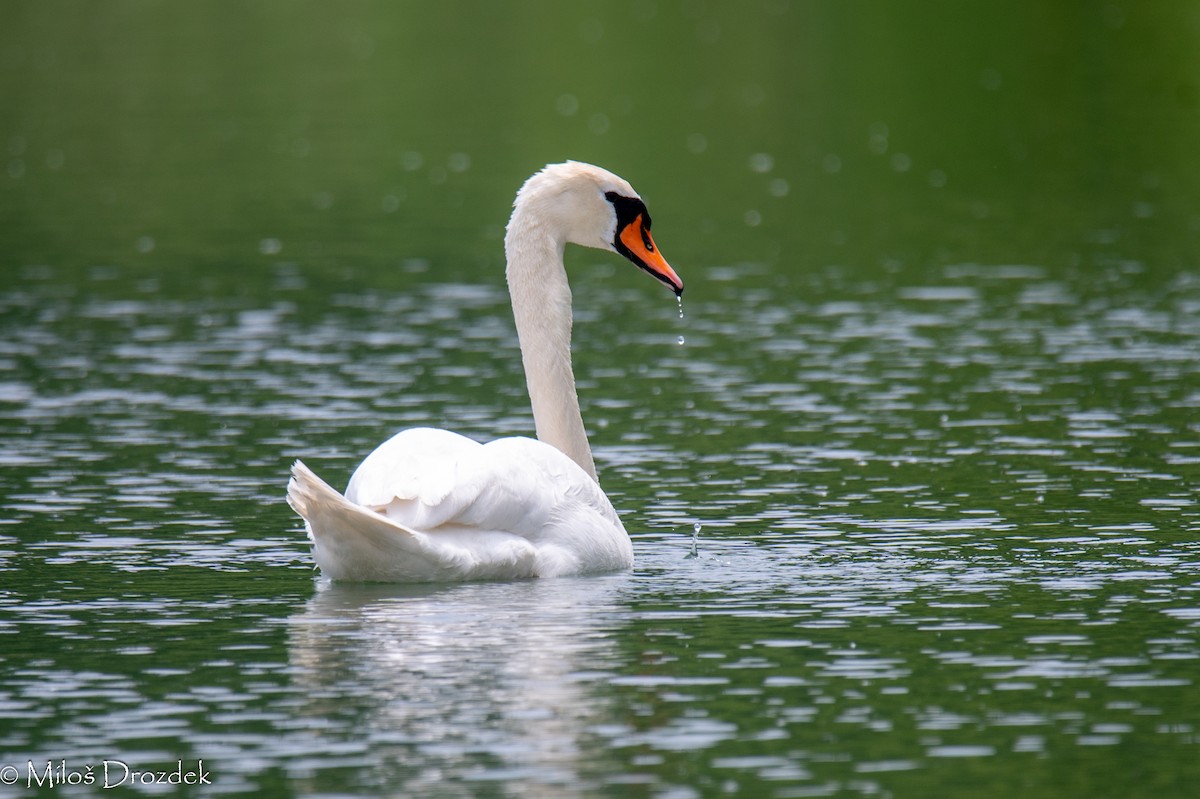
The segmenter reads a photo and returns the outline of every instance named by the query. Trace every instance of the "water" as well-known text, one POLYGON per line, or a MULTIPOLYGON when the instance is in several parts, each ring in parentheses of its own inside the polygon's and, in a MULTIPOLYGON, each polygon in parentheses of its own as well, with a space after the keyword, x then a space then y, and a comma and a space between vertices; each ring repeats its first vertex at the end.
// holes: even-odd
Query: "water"
POLYGON ((706 10, 665 4, 627 30, 627 11, 484 11, 465 26, 452 10, 400 5, 343 12, 267 4, 234 20, 229 9, 118 4, 80 18, 26 5, 0 33, 0 86, 13 111, 0 121, 0 237, 0 796, 96 795, 84 786, 27 787, 29 761, 80 771, 117 759, 139 769, 208 768, 213 781, 190 795, 531 796, 1187 796, 1200 781, 1200 538, 1200 302, 1194 62, 1192 7, 980 11, 982 17, 876 8, 871 26, 839 4, 706 10), (434 422, 483 439, 531 431, 500 259, 502 228, 515 186, 542 161, 568 155, 602 162, 632 180, 655 215, 655 233, 688 286, 687 347, 664 288, 609 253, 570 250, 579 390, 602 481, 633 536, 637 563, 630 574, 505 584, 409 587, 332 585, 315 573, 300 523, 283 501, 289 463, 299 456, 337 484, 395 428, 434 422), (645 50, 593 77, 575 51, 603 53, 623 30, 682 55, 665 65, 645 50), (1047 32, 1055 44, 1014 54, 982 30, 1047 32), (515 44, 523 34, 559 53, 551 72, 515 44), (411 58, 443 77, 436 83, 398 81, 411 58), (436 39, 403 32, 459 31, 455 47, 436 39), (946 47, 899 47, 921 34, 946 47))
POLYGON ((429 282, 397 295, 353 287, 314 307, 306 289, 279 289, 272 299, 177 300, 106 274, 66 290, 51 272, 32 270, 3 295, 7 345, 4 575, 4 762, 206 761, 224 791, 395 793, 399 795, 614 793, 623 790, 773 793, 799 787, 855 796, 985 780, 1003 794, 1026 782, 1053 786, 1066 763, 1093 789, 1140 790, 1112 766, 1131 747, 1146 770, 1191 779, 1198 712, 1195 382, 1200 284, 1184 279, 1149 297, 1113 286, 1080 302, 1081 286, 1028 270, 952 268, 940 282, 806 302, 731 283, 690 316, 694 342, 685 353, 661 348, 671 321, 664 296, 637 296, 650 320, 641 331, 622 323, 620 308, 634 284, 589 285, 595 319, 578 326, 582 388, 605 484, 634 535, 638 566, 631 574, 538 583, 421 588, 330 586, 314 574, 299 525, 281 501, 288 462, 301 455, 340 480, 392 426, 420 423, 429 412, 479 436, 524 432, 527 421, 502 288, 429 282), (597 366, 617 352, 635 377, 624 379, 597 366), (736 329, 738 347, 715 346, 736 329))

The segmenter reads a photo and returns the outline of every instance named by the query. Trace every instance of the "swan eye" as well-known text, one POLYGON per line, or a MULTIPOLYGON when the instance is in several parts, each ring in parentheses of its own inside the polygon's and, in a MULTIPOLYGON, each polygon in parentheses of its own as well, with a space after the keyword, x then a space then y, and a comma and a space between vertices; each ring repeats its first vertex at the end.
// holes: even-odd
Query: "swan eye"
POLYGON ((647 251, 653 253, 655 248, 654 244, 649 232, 650 230, 650 224, 648 215, 644 220, 641 230, 641 232, 643 243, 647 251))

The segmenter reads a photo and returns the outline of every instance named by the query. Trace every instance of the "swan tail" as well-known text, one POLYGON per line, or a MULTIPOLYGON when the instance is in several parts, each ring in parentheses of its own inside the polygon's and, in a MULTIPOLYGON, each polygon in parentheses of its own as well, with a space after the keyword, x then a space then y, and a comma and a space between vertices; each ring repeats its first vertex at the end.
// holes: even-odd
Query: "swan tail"
POLYGON ((313 522, 333 509, 347 510, 358 507, 349 502, 344 496, 319 477, 301 461, 297 460, 293 465, 287 491, 287 500, 292 509, 311 526, 313 522))
POLYGON ((425 534, 413 530, 368 507, 354 504, 324 481, 300 461, 295 461, 288 486, 287 502, 303 518, 314 545, 314 556, 323 573, 334 579, 368 581, 409 581, 438 571, 438 566, 444 567, 425 534))

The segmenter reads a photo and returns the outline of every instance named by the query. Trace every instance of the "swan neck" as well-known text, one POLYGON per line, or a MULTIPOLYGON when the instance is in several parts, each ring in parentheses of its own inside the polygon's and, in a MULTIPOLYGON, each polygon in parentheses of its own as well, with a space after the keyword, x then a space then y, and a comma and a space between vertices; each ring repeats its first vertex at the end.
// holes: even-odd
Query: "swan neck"
POLYGON ((526 379, 538 439, 557 448, 577 463, 596 481, 597 475, 579 406, 571 360, 571 340, 572 318, 571 294, 563 262, 564 241, 517 207, 510 221, 505 241, 507 265, 506 273, 526 379))

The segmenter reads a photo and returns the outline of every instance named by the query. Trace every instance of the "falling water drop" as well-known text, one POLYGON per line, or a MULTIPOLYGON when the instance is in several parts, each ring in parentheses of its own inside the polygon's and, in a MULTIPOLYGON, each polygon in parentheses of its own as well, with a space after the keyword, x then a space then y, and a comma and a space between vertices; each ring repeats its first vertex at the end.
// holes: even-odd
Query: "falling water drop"
MULTIPOLYGON (((684 313, 681 294, 676 295, 679 311, 679 317, 682 321, 684 317, 684 313)), ((680 346, 685 345, 685 339, 683 335, 679 335, 677 341, 680 346)))

